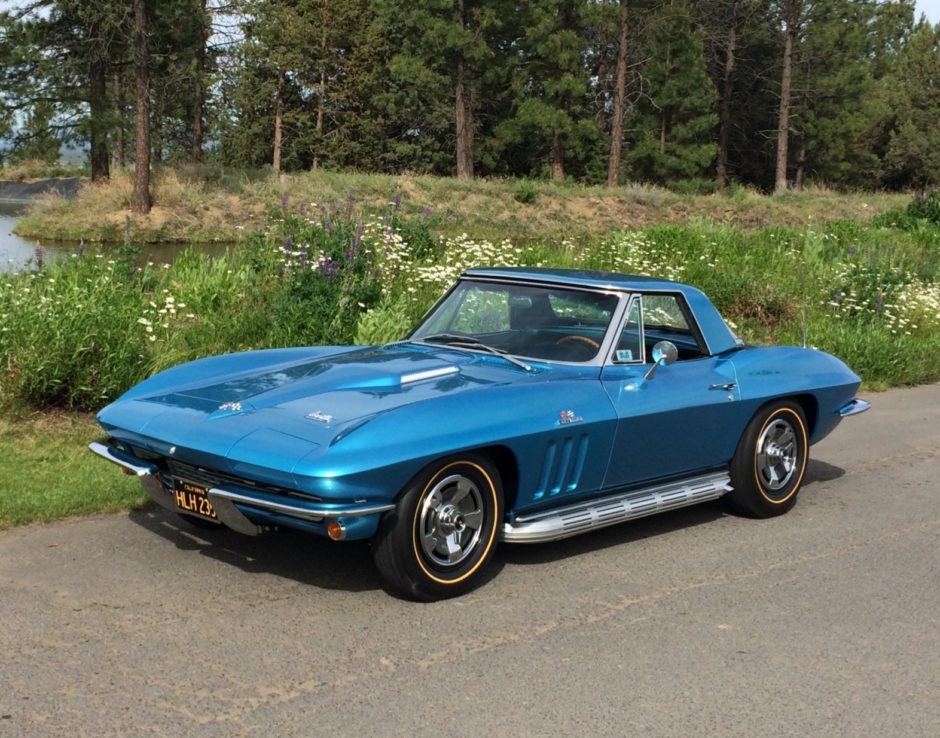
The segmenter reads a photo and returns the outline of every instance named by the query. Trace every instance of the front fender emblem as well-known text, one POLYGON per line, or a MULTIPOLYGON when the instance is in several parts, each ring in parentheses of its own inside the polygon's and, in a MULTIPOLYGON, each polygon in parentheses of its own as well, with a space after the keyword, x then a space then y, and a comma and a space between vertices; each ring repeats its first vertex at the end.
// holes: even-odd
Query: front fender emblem
POLYGON ((322 423, 327 424, 333 421, 334 417, 320 411, 314 411, 306 415, 307 418, 322 423))
POLYGON ((583 422, 583 417, 576 415, 571 409, 561 411, 557 423, 559 425, 565 425, 583 422))
POLYGON ((218 410, 223 411, 240 412, 243 408, 242 404, 238 402, 227 402, 219 406, 218 410))

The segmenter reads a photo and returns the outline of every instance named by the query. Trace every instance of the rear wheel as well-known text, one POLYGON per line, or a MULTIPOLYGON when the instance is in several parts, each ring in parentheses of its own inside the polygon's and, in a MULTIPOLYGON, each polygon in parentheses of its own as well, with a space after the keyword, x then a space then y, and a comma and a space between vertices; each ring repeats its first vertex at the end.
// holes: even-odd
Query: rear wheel
POLYGON ((489 460, 479 455, 470 453, 437 462, 426 469, 405 489, 395 509, 385 515, 373 545, 375 563, 386 582, 400 593, 418 600, 438 600, 462 594, 476 586, 496 547, 499 523, 502 518, 503 506, 501 481, 497 470, 489 460))
POLYGON ((793 507, 807 466, 809 444, 805 416, 799 405, 788 401, 779 401, 764 407, 750 421, 739 443, 731 464, 731 481, 733 490, 727 497, 728 502, 737 512, 754 517, 763 518, 783 514, 793 507))

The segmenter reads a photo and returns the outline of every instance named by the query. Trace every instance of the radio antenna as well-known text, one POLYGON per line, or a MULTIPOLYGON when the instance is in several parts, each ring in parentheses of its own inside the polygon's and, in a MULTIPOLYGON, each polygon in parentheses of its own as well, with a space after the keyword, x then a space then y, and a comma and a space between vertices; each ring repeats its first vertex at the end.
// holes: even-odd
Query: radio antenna
POLYGON ((802 333, 803 337, 802 346, 804 349, 807 348, 807 344, 808 330, 807 319, 806 306, 804 303, 801 307, 802 319, 802 333))

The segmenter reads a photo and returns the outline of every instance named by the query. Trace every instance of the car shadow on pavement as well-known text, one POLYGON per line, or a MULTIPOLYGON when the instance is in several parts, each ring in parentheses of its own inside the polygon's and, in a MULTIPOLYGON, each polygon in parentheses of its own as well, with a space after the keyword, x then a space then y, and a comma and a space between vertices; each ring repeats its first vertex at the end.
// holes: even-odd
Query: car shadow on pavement
POLYGON ((823 461, 811 458, 808 463, 803 483, 803 488, 815 482, 828 482, 839 478, 845 475, 845 469, 836 466, 823 461))
MULTIPOLYGON (((324 589, 356 592, 383 590, 390 593, 375 568, 368 542, 360 541, 337 543, 312 535, 294 531, 265 534, 257 537, 246 536, 222 527, 209 529, 191 524, 179 516, 155 506, 129 512, 130 521, 160 536, 182 550, 189 550, 239 568, 248 573, 267 573, 324 589)), ((717 521, 730 515, 722 501, 717 500, 616 525, 572 538, 539 545, 502 544, 481 579, 481 586, 497 576, 506 564, 519 565, 540 564, 583 554, 717 521)), ((846 473, 843 469, 819 460, 810 459, 805 477, 804 487, 837 479, 846 473)))
POLYGON ((257 537, 247 536, 222 527, 214 528, 197 527, 177 515, 156 506, 130 511, 129 520, 172 543, 179 549, 192 551, 238 568, 248 573, 266 573, 325 589, 357 592, 383 589, 383 583, 374 567, 368 542, 356 541, 337 543, 312 535, 291 531, 265 534, 257 537))

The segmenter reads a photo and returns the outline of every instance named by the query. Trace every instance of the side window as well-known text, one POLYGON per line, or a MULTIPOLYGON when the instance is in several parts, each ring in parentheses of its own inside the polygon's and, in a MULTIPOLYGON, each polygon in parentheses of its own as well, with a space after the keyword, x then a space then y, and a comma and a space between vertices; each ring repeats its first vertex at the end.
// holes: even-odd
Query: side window
POLYGON ((691 322, 679 296, 672 294, 650 293, 643 295, 643 321, 645 342, 648 350, 658 341, 667 340, 675 344, 678 349, 680 360, 701 357, 705 352, 697 333, 691 322))
POLYGON ((634 298, 627 315, 625 325, 614 351, 614 359, 615 363, 645 362, 645 354, 642 340, 641 325, 642 317, 641 302, 640 298, 634 298))

